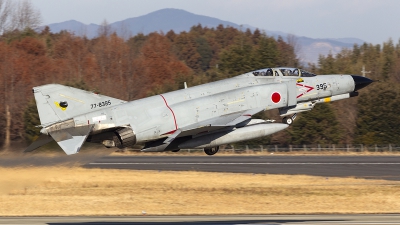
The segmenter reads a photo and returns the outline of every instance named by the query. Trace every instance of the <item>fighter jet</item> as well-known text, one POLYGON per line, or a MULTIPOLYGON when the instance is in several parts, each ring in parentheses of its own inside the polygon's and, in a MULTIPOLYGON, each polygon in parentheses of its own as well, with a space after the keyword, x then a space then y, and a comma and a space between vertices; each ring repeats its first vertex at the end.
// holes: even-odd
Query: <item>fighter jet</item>
POLYGON ((106 147, 112 147, 123 148, 138 145, 144 146, 140 151, 147 152, 177 151, 188 148, 201 148, 208 155, 213 155, 218 152, 220 145, 243 141, 266 136, 283 130, 293 123, 297 113, 311 110, 316 104, 350 98, 358 95, 358 90, 372 83, 371 79, 361 76, 340 74, 332 75, 317 75, 298 68, 268 68, 249 72, 235 77, 136 100, 130 102, 58 84, 51 84, 35 87, 33 89, 41 124, 41 136, 25 150, 31 151, 53 140, 69 155, 78 153, 84 142, 102 143, 106 147), (279 113, 283 118, 282 123, 278 123, 252 118, 257 113, 272 109, 279 109, 279 113))

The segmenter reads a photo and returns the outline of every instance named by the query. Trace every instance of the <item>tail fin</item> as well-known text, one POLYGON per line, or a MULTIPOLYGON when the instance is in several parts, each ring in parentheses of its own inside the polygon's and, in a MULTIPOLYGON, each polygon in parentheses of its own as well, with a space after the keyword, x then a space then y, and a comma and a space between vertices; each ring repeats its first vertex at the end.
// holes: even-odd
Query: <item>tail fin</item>
POLYGON ((36 141, 29 146, 25 151, 28 152, 48 143, 54 139, 58 144, 68 155, 77 153, 93 128, 93 125, 80 126, 76 127, 72 118, 79 115, 84 114, 97 109, 98 108, 105 108, 125 103, 125 101, 70 87, 56 84, 50 84, 46 85, 35 87, 33 89, 41 124, 44 127, 50 128, 48 135, 43 135, 36 141), (56 125, 57 129, 52 129, 56 125))
POLYGON ((44 126, 52 124, 56 122, 65 120, 81 114, 87 113, 94 109, 101 107, 104 108, 124 103, 125 101, 102 95, 95 94, 95 93, 57 84, 49 84, 46 85, 35 87, 33 89, 41 124, 44 126))

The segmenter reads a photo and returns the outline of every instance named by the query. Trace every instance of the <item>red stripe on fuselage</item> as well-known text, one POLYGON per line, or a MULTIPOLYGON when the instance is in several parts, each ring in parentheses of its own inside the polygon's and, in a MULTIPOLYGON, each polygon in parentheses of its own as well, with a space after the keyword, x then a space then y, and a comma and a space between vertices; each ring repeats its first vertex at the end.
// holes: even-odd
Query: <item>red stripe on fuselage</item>
POLYGON ((163 135, 168 135, 172 134, 176 132, 176 130, 171 130, 173 131, 170 131, 166 133, 162 134, 163 135))
POLYGON ((176 131, 178 128, 175 115, 174 112, 169 106, 166 100, 163 95, 160 95, 163 99, 165 103, 165 104, 167 107, 171 112, 173 116, 175 127, 176 131))
POLYGON ((307 90, 297 96, 296 98, 299 98, 305 94, 313 90, 314 88, 313 87, 302 84, 297 84, 299 83, 295 84, 298 86, 307 88, 307 90))

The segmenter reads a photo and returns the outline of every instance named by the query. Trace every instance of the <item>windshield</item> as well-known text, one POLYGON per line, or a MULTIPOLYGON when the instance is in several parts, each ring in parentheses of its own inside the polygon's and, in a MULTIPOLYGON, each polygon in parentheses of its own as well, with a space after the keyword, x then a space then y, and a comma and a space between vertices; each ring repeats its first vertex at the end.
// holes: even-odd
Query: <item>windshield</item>
POLYGON ((267 69, 263 69, 252 72, 253 75, 256 76, 273 76, 273 72, 271 68, 265 68, 267 69))
POLYGON ((295 68, 276 68, 280 70, 283 76, 299 76, 299 69, 295 68))
POLYGON ((304 77, 311 77, 316 76, 316 75, 310 72, 303 70, 301 70, 301 76, 304 77))

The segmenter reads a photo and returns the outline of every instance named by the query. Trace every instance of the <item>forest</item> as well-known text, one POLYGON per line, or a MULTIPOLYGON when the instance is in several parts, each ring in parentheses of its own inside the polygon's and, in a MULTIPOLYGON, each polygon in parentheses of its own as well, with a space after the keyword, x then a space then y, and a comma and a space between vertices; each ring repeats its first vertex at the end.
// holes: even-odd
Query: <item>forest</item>
MULTIPOLYGON (((52 83, 57 83, 76 87, 129 101, 182 88, 185 81, 189 87, 227 78, 261 68, 282 66, 291 67, 299 67, 317 74, 360 74, 363 66, 370 72, 367 76, 376 81, 367 88, 361 90, 358 97, 331 103, 317 104, 312 111, 301 113, 289 129, 265 138, 249 141, 248 144, 275 144, 280 145, 299 144, 400 144, 400 117, 398 113, 400 105, 400 42, 395 43, 390 39, 381 45, 368 44, 356 45, 351 49, 345 49, 336 55, 320 56, 317 64, 300 65, 298 47, 295 36, 274 38, 258 30, 248 30, 243 31, 230 27, 219 26, 215 28, 207 28, 200 25, 193 26, 189 32, 176 33, 172 30, 166 33, 155 32, 147 35, 141 34, 127 38, 118 37, 105 23, 98 32, 98 37, 90 39, 65 31, 54 33, 47 27, 39 31, 28 27, 1 32, 0 41, 0 129, 0 145, 7 149, 12 143, 30 143, 39 136, 39 128, 34 127, 40 124, 31 87, 52 83)), ((257 118, 280 120, 277 109, 258 114, 257 118)))

